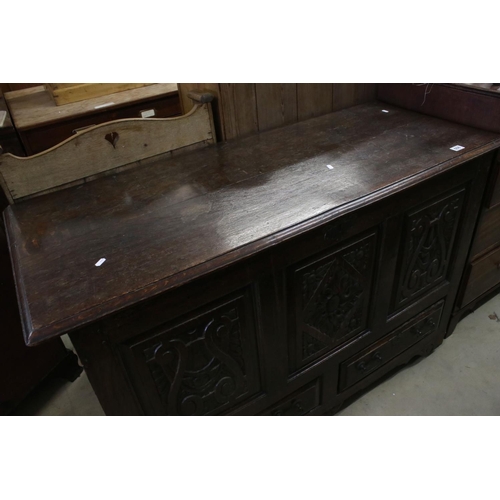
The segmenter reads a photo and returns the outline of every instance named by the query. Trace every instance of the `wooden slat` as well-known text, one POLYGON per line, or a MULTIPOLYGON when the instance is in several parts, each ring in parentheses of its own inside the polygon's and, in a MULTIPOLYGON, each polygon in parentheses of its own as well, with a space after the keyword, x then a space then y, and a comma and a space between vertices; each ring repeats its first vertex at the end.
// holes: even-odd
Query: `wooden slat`
POLYGON ((6 93, 5 98, 11 111, 12 118, 17 128, 22 131, 61 121, 62 120, 95 113, 98 109, 112 109, 116 107, 134 103, 138 101, 157 98, 163 95, 171 95, 177 92, 177 83, 162 83, 118 93, 112 95, 112 100, 109 95, 61 106, 56 106, 47 90, 42 86, 6 93), (108 106, 110 102, 114 103, 108 106))
POLYGON ((328 113, 332 111, 332 100, 333 84, 303 83, 297 84, 298 118, 299 121, 328 113))
POLYGON ((333 110, 335 111, 347 108, 353 106, 355 102, 356 88, 356 84, 350 83, 334 83, 332 91, 333 99, 333 110))
POLYGON ((293 123, 297 121, 297 84, 289 83, 276 83, 274 84, 256 84, 256 99, 259 132, 288 124, 293 123))
POLYGON ((363 103, 372 101, 376 99, 376 84, 356 83, 335 83, 333 86, 333 110, 339 110, 363 103))
POLYGON ((355 86, 355 104, 361 104, 366 102, 370 102, 376 99, 377 89, 377 84, 373 83, 356 83, 355 86))
POLYGON ((119 167, 197 143, 208 142, 215 142, 210 110, 207 103, 195 107, 189 114, 178 118, 162 119, 128 119, 108 122, 86 130, 50 149, 33 157, 19 158, 7 153, 0 158, 0 175, 3 187, 11 201, 73 183, 119 167))
POLYGON ((255 89, 255 84, 249 83, 220 83, 220 93, 222 104, 222 109, 224 132, 226 140, 249 135, 258 131, 257 112, 255 89))
POLYGON ((188 93, 193 90, 205 90, 210 92, 214 97, 211 107, 213 114, 214 123, 218 141, 223 141, 225 138, 222 115, 222 111, 219 84, 217 83, 177 83, 183 114, 187 114, 191 110, 194 105, 193 101, 188 97, 188 93))
POLYGON ((152 85, 147 83, 59 83, 47 83, 46 86, 54 101, 58 106, 80 101, 113 94, 124 91, 152 85))

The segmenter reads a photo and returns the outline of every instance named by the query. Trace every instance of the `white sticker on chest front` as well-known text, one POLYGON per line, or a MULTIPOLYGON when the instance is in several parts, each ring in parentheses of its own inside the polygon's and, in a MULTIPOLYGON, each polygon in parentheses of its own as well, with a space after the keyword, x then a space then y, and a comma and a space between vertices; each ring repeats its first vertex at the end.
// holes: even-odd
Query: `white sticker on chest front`
POLYGON ((459 151, 465 148, 463 147, 465 146, 458 145, 456 145, 452 147, 449 149, 455 151, 459 151))
POLYGON ((96 267, 100 267, 106 260, 105 258, 101 258, 95 265, 96 267))

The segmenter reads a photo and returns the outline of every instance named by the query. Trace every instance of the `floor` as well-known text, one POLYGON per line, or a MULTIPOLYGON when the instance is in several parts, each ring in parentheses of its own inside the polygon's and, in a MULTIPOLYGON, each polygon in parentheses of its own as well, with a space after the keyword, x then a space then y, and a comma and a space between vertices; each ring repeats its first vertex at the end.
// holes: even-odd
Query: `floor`
MULTIPOLYGON (((361 396, 349 406, 337 414, 341 416, 394 416, 413 415, 417 416, 434 415, 450 416, 455 415, 500 415, 500 294, 491 300, 459 323, 453 335, 448 339, 431 355, 403 368, 361 396)), ((84 372, 75 382, 71 383, 60 380, 46 380, 16 411, 16 415, 105 415, 84 372)))

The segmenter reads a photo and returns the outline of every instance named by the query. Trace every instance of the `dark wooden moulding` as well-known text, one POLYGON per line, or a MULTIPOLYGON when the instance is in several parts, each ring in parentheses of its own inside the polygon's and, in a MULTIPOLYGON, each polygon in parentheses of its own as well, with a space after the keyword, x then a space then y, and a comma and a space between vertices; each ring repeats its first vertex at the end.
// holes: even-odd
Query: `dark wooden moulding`
POLYGON ((497 135, 375 102, 147 165, 8 207, 5 217, 26 341, 30 345, 69 332, 105 412, 110 415, 214 415, 315 415, 336 411, 346 400, 390 371, 418 356, 428 354, 443 341, 465 264, 488 175, 500 139, 497 135), (94 265, 101 257, 107 260, 99 268, 94 265), (465 148, 457 152, 449 149, 457 144, 465 148))

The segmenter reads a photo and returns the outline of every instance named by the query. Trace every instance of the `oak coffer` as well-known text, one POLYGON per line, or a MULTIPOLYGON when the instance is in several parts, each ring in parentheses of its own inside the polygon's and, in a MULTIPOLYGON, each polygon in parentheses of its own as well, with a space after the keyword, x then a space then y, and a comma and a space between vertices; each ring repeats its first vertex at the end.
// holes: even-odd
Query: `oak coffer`
POLYGON ((105 178, 22 202, 6 209, 5 217, 27 344, 36 344, 68 331, 106 414, 189 415, 315 415, 336 411, 347 399, 398 366, 430 352, 443 341, 462 275, 487 179, 500 139, 498 135, 374 102, 263 133, 157 161, 105 178))

